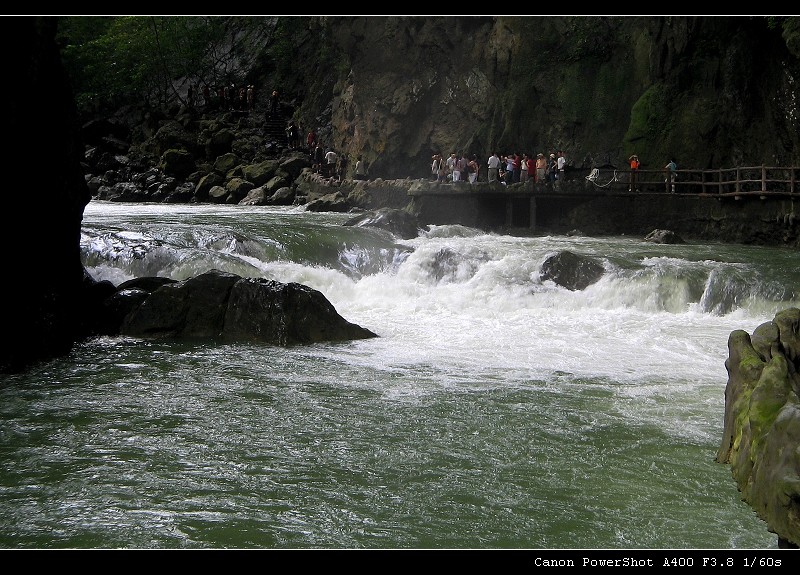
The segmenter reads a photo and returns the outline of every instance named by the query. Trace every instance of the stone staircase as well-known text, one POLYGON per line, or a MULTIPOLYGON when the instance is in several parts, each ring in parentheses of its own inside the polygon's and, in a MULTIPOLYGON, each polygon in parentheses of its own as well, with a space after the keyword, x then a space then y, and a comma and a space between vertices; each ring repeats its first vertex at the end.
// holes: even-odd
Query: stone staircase
POLYGON ((264 137, 266 146, 280 149, 284 149, 288 147, 288 142, 286 134, 286 128, 288 120, 280 113, 272 115, 266 112, 264 126, 264 137))

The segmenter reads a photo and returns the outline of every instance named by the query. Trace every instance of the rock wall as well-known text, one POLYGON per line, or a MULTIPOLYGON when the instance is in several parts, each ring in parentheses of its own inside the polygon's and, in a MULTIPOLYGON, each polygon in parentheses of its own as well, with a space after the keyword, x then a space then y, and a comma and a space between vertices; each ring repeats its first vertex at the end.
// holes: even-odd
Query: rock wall
POLYGON ((4 52, 10 55, 5 65, 6 89, 2 90, 2 106, 6 113, 4 134, 11 146, 7 152, 9 163, 5 197, 6 247, 4 253, 5 277, 2 283, 2 299, 8 311, 4 318, 5 340, 0 349, 0 371, 15 371, 38 359, 62 354, 70 349, 80 330, 80 321, 76 303, 80 299, 84 276, 80 255, 80 227, 84 207, 90 198, 81 167, 83 151, 71 89, 62 68, 59 51, 54 40, 57 23, 56 17, 0 17, 0 36, 4 52))
POLYGON ((660 169, 673 156, 680 168, 713 168, 749 165, 797 165, 800 161, 800 116, 794 96, 796 78, 800 77, 797 20, 762 17, 321 17, 294 21, 299 80, 289 85, 299 103, 296 115, 303 126, 316 126, 326 143, 351 157, 362 153, 372 176, 388 179, 425 177, 433 152, 475 154, 484 161, 491 153, 564 151, 572 167, 623 166, 626 157, 637 152, 645 169, 660 169), (314 64, 324 52, 330 64, 323 69, 314 64))
MULTIPOLYGON (((638 153, 644 169, 660 169, 673 157, 680 169, 800 165, 800 111, 797 107, 796 82, 800 75, 800 18, 767 16, 595 16, 497 17, 387 16, 231 17, 228 26, 253 40, 236 48, 215 46, 220 59, 196 71, 196 76, 175 78, 175 98, 190 82, 254 82, 259 96, 255 110, 267 125, 268 96, 275 87, 281 92, 281 111, 306 130, 314 127, 321 142, 351 160, 362 154, 372 178, 394 179, 426 177, 433 153, 476 154, 483 164, 491 153, 564 151, 569 167, 624 166, 629 154, 638 153)), ((196 157, 234 143, 220 135, 213 122, 202 127, 199 138, 173 110, 140 110, 140 122, 130 128, 142 153, 162 154, 166 146, 184 149, 196 157)))
POLYGON ((742 497, 778 536, 782 547, 800 547, 800 424, 800 320, 800 309, 790 308, 777 313, 773 320, 757 327, 751 335, 741 330, 733 331, 728 340, 729 355, 726 365, 729 377, 725 393, 725 413, 723 438, 716 460, 729 465, 742 497))

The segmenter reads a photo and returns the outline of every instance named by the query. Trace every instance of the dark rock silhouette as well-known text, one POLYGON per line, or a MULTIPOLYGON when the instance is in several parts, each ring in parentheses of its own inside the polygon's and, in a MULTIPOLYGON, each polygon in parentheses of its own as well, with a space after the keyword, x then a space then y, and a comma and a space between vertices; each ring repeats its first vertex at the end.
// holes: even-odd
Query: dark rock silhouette
POLYGON ((0 373, 23 370, 37 360, 60 356, 69 352, 84 330, 82 302, 85 285, 79 245, 83 209, 91 198, 81 165, 84 155, 71 87, 64 73, 55 39, 57 19, 53 17, 23 17, 0 18, 0 36, 5 54, 13 54, 5 64, 6 83, 16 88, 2 90, 2 108, 8 112, 4 126, 4 134, 12 143, 14 168, 8 176, 4 212, 6 220, 4 228, 13 240, 4 254, 4 264, 10 274, 3 280, 0 294, 8 309, 3 324, 7 336, 0 350, 0 373))
POLYGON ((142 299, 141 303, 126 315, 119 329, 119 334, 145 338, 155 338, 211 340, 224 342, 241 341, 261 342, 283 346, 328 341, 342 341, 378 337, 375 333, 343 319, 321 292, 297 283, 283 283, 261 278, 249 279, 215 270, 184 281, 164 284, 142 299))
POLYGON ((549 280, 572 291, 581 290, 598 281, 604 273, 604 267, 599 263, 589 258, 566 251, 561 251, 546 258, 541 267, 540 276, 541 281, 549 280))

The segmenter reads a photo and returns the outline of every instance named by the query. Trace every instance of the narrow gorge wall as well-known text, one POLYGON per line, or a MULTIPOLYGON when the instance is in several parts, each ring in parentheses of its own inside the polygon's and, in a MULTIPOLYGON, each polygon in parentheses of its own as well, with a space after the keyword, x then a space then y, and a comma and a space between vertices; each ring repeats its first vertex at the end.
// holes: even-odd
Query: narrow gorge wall
POLYGON ((373 176, 388 179, 425 176, 433 152, 475 154, 484 160, 492 153, 563 151, 574 167, 621 166, 633 151, 641 157, 643 169, 659 169, 674 155, 680 168, 714 168, 747 165, 797 165, 800 161, 800 116, 795 95, 800 68, 796 21, 780 22, 763 17, 320 17, 296 24, 298 117, 304 126, 323 126, 321 133, 328 144, 351 157, 363 154, 373 176), (320 51, 326 55, 327 67, 316 65, 320 51))
POLYGON ((40 17, 0 17, 0 36, 5 53, 11 55, 6 60, 7 89, 2 90, 3 108, 6 112, 5 135, 10 145, 4 214, 6 225, 5 276, 2 282, 2 300, 7 309, 4 321, 6 337, 0 349, 0 371, 15 371, 38 359, 59 355, 71 348, 80 324, 77 307, 84 273, 80 258, 80 227, 84 207, 90 198, 80 163, 84 152, 78 133, 77 116, 70 87, 62 68, 59 52, 54 40, 57 22, 56 18, 40 17))

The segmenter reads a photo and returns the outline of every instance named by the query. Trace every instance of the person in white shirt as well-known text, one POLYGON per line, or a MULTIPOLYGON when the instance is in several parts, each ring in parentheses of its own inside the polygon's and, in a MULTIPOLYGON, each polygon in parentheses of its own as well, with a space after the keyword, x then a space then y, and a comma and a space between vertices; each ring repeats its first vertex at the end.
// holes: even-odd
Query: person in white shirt
POLYGON ((467 168, 468 160, 466 156, 460 155, 457 160, 456 169, 458 170, 459 176, 458 180, 454 179, 454 181, 461 181, 466 180, 468 176, 468 172, 467 168))
POLYGON ((566 161, 563 152, 559 150, 557 160, 558 179, 563 182, 564 176, 564 170, 566 161))
POLYGON ((498 177, 499 169, 501 164, 499 156, 496 152, 491 156, 490 156, 487 163, 488 169, 488 181, 491 182, 498 181, 498 177))
POLYGON ((440 154, 433 154, 432 159, 431 170, 432 180, 438 181, 440 168, 443 161, 440 154))
POLYGON ((367 178, 365 166, 361 155, 359 155, 356 162, 355 169, 355 180, 366 180, 367 178))
POLYGON ((326 177, 331 177, 335 175, 338 156, 331 148, 325 155, 326 165, 326 177))
POLYGON ((460 174, 458 170, 458 160, 455 153, 451 153, 450 157, 447 160, 447 167, 448 173, 452 174, 452 181, 458 181, 460 174))

